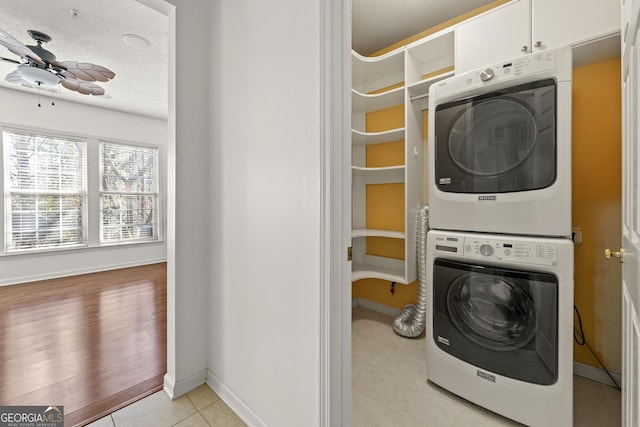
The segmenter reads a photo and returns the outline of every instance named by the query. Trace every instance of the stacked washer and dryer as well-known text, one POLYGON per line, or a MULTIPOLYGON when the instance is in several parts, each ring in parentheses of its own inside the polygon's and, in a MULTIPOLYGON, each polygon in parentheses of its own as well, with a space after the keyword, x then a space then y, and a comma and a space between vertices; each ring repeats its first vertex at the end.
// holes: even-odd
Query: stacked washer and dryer
POLYGON ((573 411, 573 248, 571 221, 571 98, 572 54, 569 47, 535 53, 449 78, 433 85, 430 89, 428 123, 429 145, 429 231, 426 242, 428 311, 426 328, 428 380, 470 401, 509 418, 531 426, 571 426, 573 411))

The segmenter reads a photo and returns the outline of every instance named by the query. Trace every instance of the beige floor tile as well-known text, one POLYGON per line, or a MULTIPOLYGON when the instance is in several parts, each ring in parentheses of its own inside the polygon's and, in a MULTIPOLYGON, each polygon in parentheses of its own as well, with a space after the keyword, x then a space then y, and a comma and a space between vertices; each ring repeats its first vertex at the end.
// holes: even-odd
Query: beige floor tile
POLYGON ((204 384, 199 387, 186 394, 189 399, 198 410, 202 409, 210 404, 220 400, 219 396, 206 384, 204 384))
POLYGON ((613 387, 609 386, 605 386, 605 396, 609 413, 610 422, 612 426, 622 426, 621 415, 621 391, 613 387))
POLYGON ((376 401, 362 393, 352 393, 352 420, 351 427, 371 427, 382 418, 387 410, 387 408, 381 405, 376 401))
MULTIPOLYGON (((471 425, 481 427, 512 427, 523 426, 523 424, 518 423, 470 402, 459 398, 455 396, 458 402, 457 409, 458 415, 456 419, 456 425, 471 425)), ((448 393, 453 396, 455 395, 448 393)))
POLYGON ((209 425, 202 415, 199 413, 195 413, 186 419, 178 423, 173 427, 209 427, 209 425))
POLYGON ((352 387, 353 393, 361 393, 377 402, 381 405, 387 405, 390 399, 402 392, 409 380, 402 376, 400 377, 391 369, 365 362, 365 363, 358 365, 352 367, 352 387))
POLYGON ((114 427, 114 424, 110 414, 107 416, 97 420, 94 422, 87 425, 86 427, 114 427))
POLYGON ((208 406, 202 410, 200 412, 212 427, 242 427, 247 425, 224 403, 220 400, 208 406))
POLYGON ((403 413, 410 423, 414 425, 445 426, 452 426, 457 425, 456 422, 459 412, 460 403, 457 398, 453 398, 449 395, 432 386, 425 381, 424 383, 411 382, 405 385, 402 392, 390 398, 388 406, 393 413, 403 413))
POLYGON ((393 410, 386 410, 380 418, 373 423, 371 427, 438 427, 438 424, 431 419, 427 418, 416 419, 410 414, 393 410))
POLYGON ((143 426, 166 427, 172 426, 196 413, 196 409, 187 396, 182 396, 172 402, 162 390, 149 396, 135 403, 117 411, 112 414, 116 427, 138 427, 143 426))

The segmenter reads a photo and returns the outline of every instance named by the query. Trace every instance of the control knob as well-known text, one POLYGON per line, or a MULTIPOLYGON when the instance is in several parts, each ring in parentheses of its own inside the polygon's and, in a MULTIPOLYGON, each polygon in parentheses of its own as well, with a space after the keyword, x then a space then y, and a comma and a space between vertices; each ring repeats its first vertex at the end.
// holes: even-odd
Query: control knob
POLYGON ((481 244, 479 248, 480 253, 484 256, 491 256, 494 252, 494 250, 492 246, 488 244, 481 244))
POLYGON ((492 79, 495 75, 494 69, 488 68, 483 71, 482 71, 480 75, 480 79, 484 82, 486 82, 492 79))

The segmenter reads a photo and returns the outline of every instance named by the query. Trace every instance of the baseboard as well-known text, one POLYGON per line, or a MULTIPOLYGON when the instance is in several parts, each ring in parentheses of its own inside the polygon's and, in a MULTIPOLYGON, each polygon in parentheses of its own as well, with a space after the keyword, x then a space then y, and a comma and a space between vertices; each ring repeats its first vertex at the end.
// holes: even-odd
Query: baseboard
POLYGON ((162 258, 142 260, 112 264, 101 265, 87 268, 82 268, 57 271, 53 273, 46 272, 48 273, 21 276, 12 278, 5 280, 0 280, 0 286, 8 286, 45 280, 48 280, 94 273, 141 266, 167 262, 167 257, 162 257, 162 258))
MULTIPOLYGON (((616 386, 611 379, 607 374, 604 369, 589 365, 579 362, 573 361, 573 368, 574 374, 585 378, 603 383, 613 387, 617 387, 616 386)), ((611 376, 615 379, 619 386, 622 384, 621 375, 620 373, 610 372, 611 376)))
POLYGON ((394 317, 398 316, 402 311, 402 310, 392 307, 373 301, 358 297, 353 299, 352 300, 352 308, 360 306, 386 315, 394 317))
POLYGON ((181 396, 205 383, 207 375, 206 371, 203 370, 191 376, 176 382, 174 378, 167 373, 164 377, 163 389, 172 401, 173 400, 181 396))
POLYGON ((216 376, 212 371, 208 370, 206 382, 228 407, 248 425, 254 427, 266 427, 269 425, 265 422, 254 412, 229 388, 221 381, 216 376))

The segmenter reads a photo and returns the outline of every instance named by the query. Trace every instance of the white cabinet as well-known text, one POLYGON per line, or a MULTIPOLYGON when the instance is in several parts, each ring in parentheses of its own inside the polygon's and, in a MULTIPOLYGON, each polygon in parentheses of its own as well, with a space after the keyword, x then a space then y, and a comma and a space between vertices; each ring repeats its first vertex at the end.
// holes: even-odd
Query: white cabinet
POLYGON ((462 23, 456 28, 456 74, 460 73, 536 51, 568 45, 577 46, 599 41, 616 35, 620 30, 620 7, 619 0, 515 0, 462 23))
POLYGON ((523 54, 523 48, 528 49, 531 31, 530 22, 530 13, 529 0, 518 0, 497 8, 464 22, 455 29, 455 69, 457 74, 476 69, 480 67, 516 57, 523 54))
POLYGON ((610 35, 620 31, 620 0, 532 0, 532 35, 530 47, 533 51, 567 45, 576 45, 610 35))

